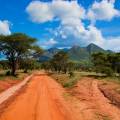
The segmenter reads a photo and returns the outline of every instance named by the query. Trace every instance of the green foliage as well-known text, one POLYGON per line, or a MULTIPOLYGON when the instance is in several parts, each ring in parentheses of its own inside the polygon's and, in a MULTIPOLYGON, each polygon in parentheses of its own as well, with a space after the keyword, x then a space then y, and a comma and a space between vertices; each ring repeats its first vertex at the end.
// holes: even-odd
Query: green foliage
POLYGON ((70 71, 69 74, 70 78, 73 77, 74 77, 74 72, 70 71))
POLYGON ((40 63, 33 59, 22 59, 20 62, 20 69, 23 69, 26 74, 28 71, 29 70, 40 69, 41 67, 40 63))
POLYGON ((5 75, 8 76, 12 75, 10 74, 12 73, 8 70, 9 71, 6 71, 5 75))
POLYGON ((49 61, 45 61, 47 62, 42 63, 41 68, 47 70, 48 70, 48 71, 53 69, 53 67, 49 61))
POLYGON ((10 69, 9 62, 6 60, 1 60, 0 63, 0 68, 4 70, 6 69, 10 69))
POLYGON ((53 58, 50 63, 51 63, 51 64, 53 67, 55 71, 61 72, 61 71, 65 73, 67 72, 67 68, 68 62, 69 57, 67 53, 63 51, 61 51, 59 52, 53 56, 53 58))
POLYGON ((0 63, 0 70, 4 68, 3 67, 0 63))
POLYGON ((94 53, 92 56, 92 60, 94 64, 95 71, 99 73, 104 73, 108 76, 112 76, 114 72, 115 73, 120 73, 120 53, 106 53, 108 54, 104 53, 94 53))
POLYGON ((50 74, 51 76, 52 77, 58 81, 62 86, 68 88, 72 88, 78 81, 79 80, 81 79, 81 74, 79 72, 75 72, 72 74, 74 74, 71 78, 69 74, 70 73, 66 74, 61 73, 59 74, 54 72, 53 74, 50 74))
POLYGON ((67 73, 68 71, 72 71, 74 68, 74 63, 70 61, 69 62, 69 57, 67 53, 63 51, 60 51, 56 54, 55 54, 51 60, 46 62, 42 63, 42 68, 46 69, 44 70, 49 70, 59 72, 59 73, 62 72, 67 73))
POLYGON ((107 75, 108 76, 112 76, 113 74, 113 70, 109 67, 104 67, 101 69, 101 73, 103 73, 107 75))
POLYGON ((40 50, 39 47, 35 45, 35 44, 37 40, 26 35, 27 34, 19 33, 15 33, 10 35, 5 36, 1 35, 0 38, 0 52, 2 52, 6 57, 9 63, 11 70, 11 74, 14 75, 15 75, 16 70, 18 67, 19 60, 23 58, 24 58, 28 53, 30 57, 31 56, 37 52, 35 51, 39 51, 38 53, 42 54, 40 52, 41 48, 40 50))

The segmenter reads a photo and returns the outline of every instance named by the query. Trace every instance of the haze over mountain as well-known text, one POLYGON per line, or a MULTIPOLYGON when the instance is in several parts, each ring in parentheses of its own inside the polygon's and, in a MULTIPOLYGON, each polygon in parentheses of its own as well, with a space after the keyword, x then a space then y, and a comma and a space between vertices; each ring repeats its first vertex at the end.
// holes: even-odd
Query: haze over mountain
POLYGON ((56 48, 51 48, 45 51, 43 55, 41 56, 39 60, 42 61, 46 61, 50 59, 58 52, 62 50, 68 53, 68 54, 70 58, 70 60, 77 61, 88 61, 92 53, 99 52, 110 52, 112 51, 105 50, 98 46, 92 43, 90 44, 89 45, 85 47, 81 47, 76 45, 68 49, 66 48, 62 49, 56 48))

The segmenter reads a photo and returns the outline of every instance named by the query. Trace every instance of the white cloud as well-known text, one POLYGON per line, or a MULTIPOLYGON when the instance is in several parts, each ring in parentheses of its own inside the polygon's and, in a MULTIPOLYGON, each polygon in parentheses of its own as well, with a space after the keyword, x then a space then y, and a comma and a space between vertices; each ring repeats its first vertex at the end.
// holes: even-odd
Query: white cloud
POLYGON ((89 9, 87 13, 84 8, 75 1, 68 1, 56 0, 51 1, 53 2, 48 2, 32 1, 28 6, 26 9, 27 13, 29 14, 32 21, 38 23, 43 23, 48 21, 59 20, 60 22, 58 29, 57 28, 55 32, 53 29, 53 33, 55 34, 54 38, 55 36, 56 41, 53 39, 51 39, 43 44, 46 46, 50 46, 58 44, 62 44, 62 42, 63 42, 63 45, 68 44, 71 42, 72 44, 77 42, 80 43, 85 44, 94 43, 104 48, 109 49, 110 47, 110 49, 114 48, 115 45, 118 50, 120 45, 120 41, 119 37, 115 38, 109 38, 109 40, 107 39, 103 36, 101 31, 97 28, 96 28, 94 24, 90 25, 89 25, 85 27, 84 22, 83 23, 82 19, 90 19, 92 22, 93 23, 97 20, 104 20, 109 21, 116 17, 120 16, 120 11, 116 9, 115 10, 114 2, 115 4, 115 0, 103 0, 100 2, 94 2, 90 9, 89 7, 89 9), (57 43, 57 39, 58 37, 67 41, 63 41, 62 41, 57 43), (72 40, 70 41, 69 41, 66 39, 70 38, 71 36, 72 40))
POLYGON ((81 36, 85 41, 87 41, 89 43, 94 43, 102 47, 104 42, 104 38, 100 30, 95 27, 96 26, 91 25, 87 27, 89 28, 83 32, 85 33, 81 36))
POLYGON ((52 20, 54 16, 50 8, 51 4, 50 6, 50 3, 46 3, 38 1, 35 1, 31 2, 27 8, 26 9, 26 10, 30 16, 30 19, 34 22, 41 23, 46 22, 52 20))
POLYGON ((70 1, 72 2, 66 1, 59 1, 61 0, 57 1, 48 2, 33 1, 31 2, 26 9, 27 13, 29 14, 32 21, 34 22, 41 23, 53 20, 55 18, 60 19, 63 23, 64 25, 64 22, 70 18, 70 19, 74 18, 75 19, 79 19, 84 17, 84 12, 85 12, 83 8, 76 2, 78 1, 70 1))
POLYGON ((11 34, 10 27, 10 22, 6 20, 2 21, 0 19, 0 34, 7 35, 11 34))
MULTIPOLYGON (((74 40, 73 38, 74 43, 78 43, 79 45, 79 41, 81 44, 87 45, 91 43, 93 43, 107 50, 108 49, 115 51, 120 51, 120 36, 114 37, 109 37, 105 38, 102 34, 102 32, 94 26, 92 25, 91 25, 87 27, 88 28, 83 30, 85 31, 79 32, 74 29, 67 29, 67 33, 66 34, 70 34, 74 35, 74 40)), ((65 35, 65 30, 66 31, 65 29, 64 33, 65 35)))
POLYGON ((56 44, 58 42, 56 41, 52 38, 51 39, 43 43, 45 47, 46 46, 50 45, 51 46, 56 44))
POLYGON ((76 19, 77 18, 84 18, 84 14, 85 12, 84 8, 77 3, 77 1, 73 1, 69 2, 70 1, 53 1, 51 4, 51 10, 53 11, 54 15, 58 17, 59 18, 64 21, 65 19, 72 18, 76 19))
POLYGON ((114 0, 108 1, 110 0, 102 0, 101 2, 97 2, 95 1, 91 8, 89 10, 87 15, 88 17, 88 19, 92 20, 94 22, 97 20, 105 20, 109 21, 113 18, 119 16, 120 16, 120 11, 119 11, 116 9, 115 9, 114 5, 115 1, 114 0))
POLYGON ((120 36, 116 37, 112 37, 106 38, 104 46, 104 48, 113 50, 114 51, 119 51, 120 53, 120 36))

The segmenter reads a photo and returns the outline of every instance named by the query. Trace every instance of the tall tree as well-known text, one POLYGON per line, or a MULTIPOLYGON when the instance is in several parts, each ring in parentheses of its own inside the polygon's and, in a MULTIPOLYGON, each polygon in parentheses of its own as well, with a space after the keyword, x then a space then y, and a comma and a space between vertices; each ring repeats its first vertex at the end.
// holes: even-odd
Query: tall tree
POLYGON ((13 33, 15 34, 7 35, 8 36, 1 35, 0 38, 0 52, 1 52, 5 55, 9 62, 11 69, 11 74, 14 75, 15 75, 19 60, 23 58, 28 54, 33 53, 31 54, 35 53, 34 54, 36 53, 36 49, 34 48, 37 48, 37 50, 38 52, 38 49, 39 48, 39 54, 41 49, 39 47, 38 47, 35 46, 37 45, 35 44, 37 40, 34 38, 32 38, 26 35, 27 34, 19 33, 13 33))
POLYGON ((92 61, 94 64, 96 72, 104 73, 109 76, 110 75, 112 75, 111 63, 108 58, 108 54, 104 53, 99 52, 101 53, 96 53, 92 54, 92 61))
POLYGON ((55 71, 59 71, 58 72, 62 71, 66 73, 67 71, 67 66, 69 57, 67 53, 63 51, 61 51, 59 52, 53 56, 53 59, 51 61, 53 68, 54 66, 55 71))
POLYGON ((108 75, 112 75, 114 73, 120 73, 120 53, 108 53, 110 54, 102 53, 96 53, 92 55, 92 60, 94 64, 96 71, 99 72, 104 73, 108 75))

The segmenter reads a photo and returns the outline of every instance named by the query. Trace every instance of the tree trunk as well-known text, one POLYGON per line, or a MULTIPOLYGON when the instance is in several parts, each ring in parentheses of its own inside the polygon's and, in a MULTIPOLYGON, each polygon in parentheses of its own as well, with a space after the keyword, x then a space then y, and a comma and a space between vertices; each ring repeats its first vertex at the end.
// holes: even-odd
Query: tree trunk
POLYGON ((28 73, 28 69, 26 69, 25 68, 24 73, 28 73))
POLYGON ((14 61, 12 62, 11 71, 11 75, 15 76, 16 74, 16 65, 17 65, 16 61, 14 61))

